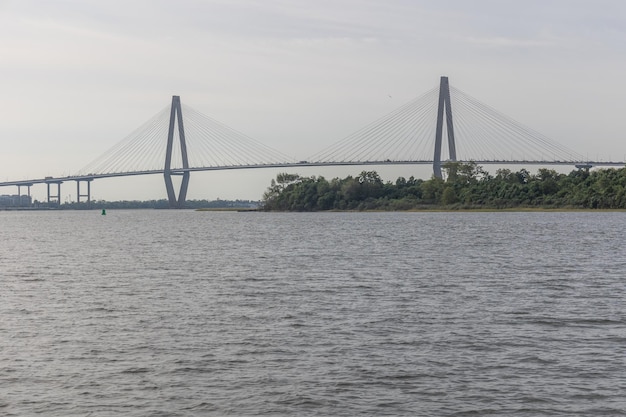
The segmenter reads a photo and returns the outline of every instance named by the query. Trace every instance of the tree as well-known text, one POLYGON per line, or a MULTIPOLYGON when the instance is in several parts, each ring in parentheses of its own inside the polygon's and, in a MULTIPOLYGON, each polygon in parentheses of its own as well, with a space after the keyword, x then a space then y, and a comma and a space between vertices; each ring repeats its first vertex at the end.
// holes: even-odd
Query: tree
POLYGON ((462 202, 464 207, 488 207, 495 208, 529 206, 548 207, 615 208, 626 208, 626 168, 588 171, 577 170, 565 175, 549 169, 539 169, 535 176, 524 169, 514 173, 505 169, 499 169, 493 177, 474 163, 454 163, 447 165, 449 174, 447 181, 434 177, 426 181, 412 177, 407 180, 399 177, 394 183, 384 182, 375 171, 364 171, 356 177, 336 178, 329 182, 322 177, 301 177, 296 174, 279 174, 264 194, 263 208, 267 210, 287 210, 310 211, 336 209, 366 210, 370 209, 403 210, 426 206, 450 206, 462 202))
POLYGON ((472 161, 466 163, 449 161, 444 164, 444 168, 447 172, 447 182, 463 185, 472 184, 478 182, 486 173, 481 166, 472 161))
POLYGON ((497 169, 496 172, 495 179, 499 181, 510 183, 518 182, 518 180, 516 176, 511 170, 507 169, 504 169, 500 168, 502 169, 497 169))
POLYGON ((531 177, 531 175, 528 170, 522 168, 521 170, 515 173, 518 183, 524 184, 528 183, 528 182, 531 177))
POLYGON ((450 205, 456 203, 457 201, 457 197, 454 188, 451 186, 446 186, 442 194, 442 204, 446 205, 450 205))
POLYGON ((439 202, 445 185, 444 181, 441 179, 436 177, 432 177, 429 181, 426 181, 421 185, 422 197, 425 201, 431 204, 435 204, 439 202))

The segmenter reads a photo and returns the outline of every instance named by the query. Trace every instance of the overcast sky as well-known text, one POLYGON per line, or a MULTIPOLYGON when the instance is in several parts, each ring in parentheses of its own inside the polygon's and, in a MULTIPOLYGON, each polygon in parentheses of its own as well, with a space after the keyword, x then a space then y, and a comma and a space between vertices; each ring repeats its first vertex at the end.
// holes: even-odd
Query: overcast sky
MULTIPOLYGON (((626 156, 625 124, 626 70, 626 2, 619 0, 437 0, 257 0, 0 0, 0 181, 74 174, 170 103, 172 95, 179 95, 185 104, 299 160, 321 150, 437 85, 441 75, 449 75, 451 85, 591 159, 624 160, 626 156)), ((276 172, 259 171, 192 174, 189 198, 259 198, 276 172)), ((98 180, 91 186, 96 199, 165 198, 161 177, 141 180, 98 180)), ((332 176, 358 173, 359 168, 338 171, 300 170, 300 174, 332 176)), ((63 199, 75 199, 75 183, 64 184, 63 199)), ((34 186, 35 197, 45 194, 45 186, 34 186)), ((17 191, 10 187, 0 189, 0 195, 17 191)))

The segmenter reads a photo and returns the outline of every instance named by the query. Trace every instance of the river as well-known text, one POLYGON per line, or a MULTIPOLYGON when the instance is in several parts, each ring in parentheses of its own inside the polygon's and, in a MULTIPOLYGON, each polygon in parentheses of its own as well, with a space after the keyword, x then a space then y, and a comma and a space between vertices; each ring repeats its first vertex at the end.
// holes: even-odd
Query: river
POLYGON ((0 414, 7 416, 296 416, 404 415, 409 416, 569 416, 624 415, 626 408, 626 251, 625 247, 626 213, 253 213, 153 210, 111 210, 104 216, 98 211, 0 212, 0 414))

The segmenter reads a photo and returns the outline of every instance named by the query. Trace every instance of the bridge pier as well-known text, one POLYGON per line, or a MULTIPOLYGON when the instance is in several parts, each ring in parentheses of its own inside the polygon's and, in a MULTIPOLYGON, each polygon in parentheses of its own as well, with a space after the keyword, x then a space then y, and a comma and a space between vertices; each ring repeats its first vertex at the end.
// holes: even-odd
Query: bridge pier
POLYGON ((450 99, 450 94, 448 77, 442 75, 440 82, 439 98, 437 122, 436 128, 435 149, 433 163, 433 171, 436 178, 442 178, 442 173, 441 169, 442 165, 441 160, 441 154, 443 130, 444 107, 445 111, 449 153, 449 160, 456 161, 456 154, 452 113, 450 99))
POLYGON ((78 179, 76 180, 77 190, 77 203, 81 203, 80 202, 81 197, 86 197, 86 201, 88 205, 89 205, 91 201, 90 194, 90 184, 92 180, 93 182, 93 178, 90 178, 86 179, 78 179), (87 194, 81 194, 81 189, 80 185, 81 181, 85 181, 87 184, 87 194))
POLYGON ((61 191, 61 185, 64 181, 48 181, 46 182, 47 188, 47 203, 50 204, 52 203, 52 200, 56 199, 57 206, 58 205, 60 205, 61 191), (50 188, 51 184, 56 184, 57 186, 57 191, 56 195, 52 194, 50 188))
POLYGON ((164 177, 167 191, 170 208, 183 208, 186 200, 186 195, 188 187, 190 174, 188 171, 182 173, 174 172, 170 172, 168 173, 164 173, 164 177), (182 176, 182 180, 179 192, 178 199, 176 196, 172 179, 174 175, 182 176))

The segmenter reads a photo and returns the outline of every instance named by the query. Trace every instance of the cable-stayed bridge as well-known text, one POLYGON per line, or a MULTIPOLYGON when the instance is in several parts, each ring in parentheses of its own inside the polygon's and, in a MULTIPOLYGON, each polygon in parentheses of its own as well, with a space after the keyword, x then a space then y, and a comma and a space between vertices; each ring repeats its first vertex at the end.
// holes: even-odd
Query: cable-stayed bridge
POLYGON ((408 103, 318 153, 297 161, 181 103, 179 96, 173 96, 171 105, 165 108, 105 153, 73 175, 68 176, 0 182, 0 186, 18 186, 18 197, 25 186, 30 197, 30 187, 36 184, 46 184, 48 203, 60 203, 61 183, 76 181, 78 203, 83 197, 88 203, 91 198, 91 181, 102 178, 163 174, 170 207, 182 207, 185 201, 191 173, 197 171, 315 166, 432 164, 434 176, 441 178, 444 161, 475 162, 479 164, 552 165, 568 165, 580 167, 605 166, 625 166, 624 162, 587 161, 582 155, 502 114, 465 93, 450 86, 447 77, 441 77, 440 84, 408 103), (174 188, 173 175, 182 177, 178 194, 174 188))

